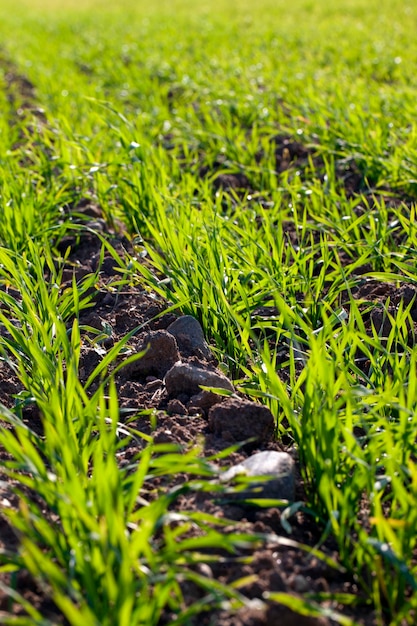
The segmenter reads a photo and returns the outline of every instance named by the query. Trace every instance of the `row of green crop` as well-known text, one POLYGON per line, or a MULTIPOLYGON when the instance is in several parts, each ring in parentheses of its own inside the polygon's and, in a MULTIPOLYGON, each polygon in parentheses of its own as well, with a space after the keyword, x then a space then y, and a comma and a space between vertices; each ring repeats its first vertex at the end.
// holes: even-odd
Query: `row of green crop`
MULTIPOLYGON (((162 612, 171 609, 174 623, 188 623, 191 613, 217 605, 229 594, 236 606, 245 601, 237 592, 196 577, 192 565, 204 558, 199 551, 222 542, 226 549, 249 537, 220 537, 205 517, 192 513, 175 529, 168 511, 176 490, 146 504, 139 493, 148 474, 184 472, 205 476, 211 471, 196 451, 183 458, 169 450, 159 458, 151 442, 126 471, 117 468, 116 453, 137 432, 119 423, 116 392, 105 368, 115 361, 124 341, 109 352, 93 377, 104 378, 92 398, 78 379, 81 333, 74 319, 95 276, 61 294, 56 245, 73 225, 67 209, 83 197, 99 203, 108 222, 123 221, 136 252, 119 263, 129 284, 139 281, 200 320, 221 362, 243 392, 268 404, 276 417, 278 433, 296 441, 309 500, 304 506, 336 539, 342 564, 351 571, 375 608, 379 622, 412 623, 417 601, 414 558, 416 527, 416 476, 414 454, 417 424, 412 304, 400 306, 381 331, 370 323, 371 302, 357 302, 354 288, 369 281, 415 284, 415 179, 416 148, 414 64, 417 46, 403 44, 416 13, 406 2, 368 4, 347 0, 333 8, 298 0, 290 7, 266 1, 261 11, 240 0, 232 10, 212 1, 191 9, 187 1, 148 7, 126 1, 111 8, 47 11, 47 0, 37 7, 13 12, 4 4, 0 29, 7 58, 34 83, 36 103, 45 108, 47 122, 37 127, 29 110, 18 116, 19 94, 10 102, 10 81, 4 68, 0 152, 2 179, 0 217, 3 357, 16 370, 25 390, 13 412, 3 412, 17 434, 2 430, 1 441, 13 458, 6 471, 42 497, 48 516, 24 493, 20 514, 9 514, 23 541, 20 555, 5 554, 4 572, 24 567, 45 581, 56 604, 72 624, 157 624, 162 612), (277 135, 287 135, 308 147, 310 158, 279 174, 276 164, 277 135), (45 433, 41 438, 20 420, 21 403, 35 403, 42 412, 45 433), (236 194, 215 187, 218 174, 245 174, 248 188, 236 194), (189 611, 184 605, 181 582, 195 580, 208 594, 189 611), (353 196, 346 188, 342 172, 359 176, 353 196), (191 544, 186 534, 193 523, 199 525, 203 538, 191 544), (269 318, 255 314, 261 305, 271 307, 269 318), (45 267, 52 277, 45 285, 45 267)), ((202 489, 203 482, 190 480, 187 489, 202 489)), ((36 623, 45 623, 32 607, 27 607, 36 623)))

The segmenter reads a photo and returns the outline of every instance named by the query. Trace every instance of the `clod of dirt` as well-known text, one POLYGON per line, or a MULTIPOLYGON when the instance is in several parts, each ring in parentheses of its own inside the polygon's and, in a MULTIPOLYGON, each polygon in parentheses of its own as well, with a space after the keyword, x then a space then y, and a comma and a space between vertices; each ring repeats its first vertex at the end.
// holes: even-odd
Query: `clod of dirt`
POLYGON ((236 498, 246 498, 250 497, 278 499, 293 501, 295 498, 295 469, 293 460, 288 453, 269 450, 266 450, 255 454, 230 468, 221 477, 222 481, 230 481, 241 474, 250 477, 270 477, 270 480, 265 480, 261 482, 251 482, 247 489, 236 494, 236 498))
POLYGON ((213 185, 216 190, 222 189, 227 190, 233 190, 250 189, 250 184, 247 176, 241 173, 235 174, 220 174, 213 180, 213 185))
POLYGON ((175 414, 180 415, 185 415, 189 414, 187 409, 182 402, 178 399, 174 398, 169 401, 167 407, 167 412, 170 416, 175 414))
MULTIPOLYGON (((370 319, 383 344, 385 344, 391 332, 397 316, 398 310, 396 306, 390 304, 389 306, 379 305, 373 309, 370 315, 370 319)), ((406 338, 408 345, 412 345, 415 344, 417 331, 415 323, 409 320, 406 320, 407 337, 406 338)))
POLYGON ((241 442, 251 439, 255 442, 262 442, 270 440, 273 436, 275 425, 273 416, 270 410, 265 406, 250 401, 234 398, 228 398, 227 400, 211 408, 208 416, 210 429, 217 435, 228 441, 237 441, 241 442))
POLYGON ((413 345, 416 341, 417 333, 417 287, 407 283, 403 283, 400 285, 383 282, 372 279, 368 279, 363 281, 354 293, 354 297, 359 302, 362 309, 367 308, 364 312, 364 318, 368 333, 372 335, 371 325, 385 343, 398 316, 400 308, 403 312, 407 309, 409 310, 409 317, 403 318, 405 323, 403 328, 406 332, 406 339, 409 345, 413 345), (368 307, 372 303, 373 307, 370 313, 368 307))
POLYGON ((411 319, 415 322, 417 322, 417 287, 413 285, 403 284, 399 288, 393 295, 392 300, 394 304, 399 305, 401 301, 404 307, 405 308, 410 306, 410 313, 411 319))
POLYGON ((88 378, 99 364, 102 358, 97 350, 91 347, 84 346, 80 356, 79 365, 79 376, 81 381, 86 381, 88 378))
POLYGON ((165 384, 168 395, 172 397, 176 395, 184 393, 190 396, 198 394, 201 390, 201 385, 209 387, 219 388, 234 391, 233 386, 229 379, 220 372, 201 368, 191 363, 176 362, 167 373, 165 377, 165 384))
POLYGON ((309 152, 308 148, 303 144, 297 141, 292 140, 290 137, 277 135, 274 139, 275 145, 275 153, 277 172, 283 172, 289 169, 292 164, 300 164, 304 165, 308 162, 309 152))
POLYGON ((21 385, 10 364, 5 361, 0 361, 0 402, 9 408, 13 406, 14 402, 14 398, 22 389, 21 385))
POLYGON ((190 398, 189 407, 190 410, 200 410, 207 412, 211 407, 220 402, 225 398, 218 394, 206 390, 202 390, 199 394, 194 395, 190 398))
POLYGON ((389 319, 388 314, 395 315, 395 307, 390 306, 386 308, 382 305, 378 305, 371 311, 370 318, 378 334, 385 338, 389 336, 392 326, 391 320, 389 319))
POLYGON ((167 331, 173 335, 176 339, 179 350, 183 358, 191 356, 201 357, 208 360, 212 360, 213 356, 207 343, 201 326, 197 319, 190 315, 185 315, 178 318, 168 326, 167 331))
POLYGON ((180 358, 177 343, 173 335, 164 330, 151 331, 144 336, 138 348, 138 351, 147 350, 143 357, 128 365, 123 371, 125 377, 137 378, 151 376, 163 377, 180 358))

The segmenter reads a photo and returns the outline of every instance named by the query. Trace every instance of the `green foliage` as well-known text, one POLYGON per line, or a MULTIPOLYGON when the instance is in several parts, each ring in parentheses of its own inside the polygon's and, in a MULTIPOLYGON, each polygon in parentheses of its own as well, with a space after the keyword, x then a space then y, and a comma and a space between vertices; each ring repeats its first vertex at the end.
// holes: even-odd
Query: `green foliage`
MULTIPOLYGON (((169 508, 180 492, 174 487, 148 497, 152 477, 188 473, 183 489, 205 489, 215 474, 197 450, 163 449, 121 421, 114 379, 128 335, 109 351, 84 385, 78 373, 83 332, 78 323, 79 310, 90 305, 90 289, 98 281, 99 271, 62 290, 65 235, 81 232, 80 199, 99 205, 110 226, 124 225, 135 249, 131 259, 122 260, 102 238, 120 268, 120 282, 138 280, 179 310, 197 317, 221 362, 242 392, 269 405, 276 418, 277 434, 293 440, 298 449, 311 513, 336 540, 341 560, 374 604, 380 621, 387 616, 393 626, 412 622, 417 608, 415 541, 417 526, 417 475, 415 459, 417 393, 413 301, 385 311, 383 326, 373 323, 374 299, 357 301, 357 290, 373 282, 415 285, 417 128, 415 118, 417 48, 409 36, 417 15, 410 2, 345 0, 334 5, 307 0, 250 2, 242 0, 228 7, 218 0, 191 6, 189 0, 109 3, 41 0, 4 0, 0 9, 0 104, 4 113, 0 122, 0 343, 2 358, 17 374, 25 390, 13 410, 1 409, 0 443, 11 456, 3 471, 16 482, 21 508, 7 514, 22 543, 19 555, 4 554, 3 572, 25 568, 44 583, 69 624, 156 624, 167 606, 178 624, 188 624, 194 614, 229 600, 236 608, 247 601, 238 592, 195 574, 203 550, 220 544, 231 551, 247 537, 222 534, 212 520, 193 512, 176 519, 169 508), (42 416, 42 435, 21 419, 24 404, 33 404, 42 416), (142 449, 128 467, 119 467, 118 452, 133 439, 142 449), (204 592, 195 605, 185 607, 182 583, 195 582, 204 592), (290 143, 296 142, 299 159, 283 169, 290 143)), ((272 593, 270 599, 311 615, 327 614, 314 598, 297 599, 272 593)), ((12 588, 7 591, 30 615, 8 623, 48 623, 12 588)), ((352 621, 330 611, 327 616, 343 625, 352 621)))

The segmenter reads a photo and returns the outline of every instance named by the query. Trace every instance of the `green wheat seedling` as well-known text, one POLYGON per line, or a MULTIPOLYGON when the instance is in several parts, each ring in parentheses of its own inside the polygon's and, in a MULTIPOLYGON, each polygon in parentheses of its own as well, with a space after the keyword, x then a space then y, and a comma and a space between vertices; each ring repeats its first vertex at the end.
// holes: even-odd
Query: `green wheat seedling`
MULTIPOLYGON (((4 0, 1 7, 0 104, 4 113, 0 120, 0 319, 2 359, 18 375, 22 388, 11 411, 2 410, 1 442, 11 457, 5 470, 20 484, 21 512, 8 516, 23 545, 20 555, 5 558, 4 568, 25 568, 40 580, 70 624, 154 624, 170 611, 173 623, 190 624, 198 612, 214 608, 227 597, 234 608, 246 602, 239 592, 200 578, 193 567, 209 544, 232 549, 232 539, 210 529, 210 521, 191 514, 178 525, 169 508, 178 494, 174 488, 148 497, 152 477, 190 473, 189 489, 211 473, 195 453, 163 450, 121 420, 113 377, 121 366, 128 335, 108 352, 83 386, 79 379, 80 350, 88 329, 79 328, 77 314, 91 303, 89 291, 100 282, 100 270, 62 290, 62 268, 69 252, 63 236, 80 234, 78 203, 87 200, 115 232, 122 231, 134 248, 124 261, 106 245, 120 274, 111 289, 139 283, 167 299, 167 306, 198 317, 215 353, 242 393, 269 405, 276 419, 276 434, 298 447, 309 510, 326 537, 332 532, 342 561, 376 609, 378 623, 414 625, 417 606, 415 558, 416 473, 415 469, 416 407, 415 303, 409 297, 393 306, 387 294, 406 284, 415 288, 417 127, 415 121, 415 46, 408 35, 417 18, 411 3, 345 0, 330 8, 322 3, 262 0, 260 6, 240 0, 230 8, 218 0, 196 7, 187 0, 149 4, 127 0, 107 6, 98 0, 84 3, 16 0, 4 0), (133 436, 144 448, 129 469, 118 468, 118 454, 133 436), (187 579, 206 590, 192 607, 186 606, 181 586, 187 579), (41 435, 22 420, 28 404, 41 414, 41 435), (202 532, 194 546, 187 535, 190 525, 202 532)), ((313 598, 291 598, 271 593, 268 598, 303 614, 324 615, 313 598)), ((11 587, 8 592, 29 613, 25 623, 47 623, 44 617, 11 587)), ((343 625, 351 622, 333 611, 328 617, 343 625)))
POLYGON ((348 322, 337 332, 328 323, 319 334, 309 335, 305 367, 290 387, 286 388, 281 382, 270 351, 264 350, 264 366, 258 370, 266 400, 279 407, 290 424, 304 462, 306 480, 315 504, 313 508, 325 519, 329 519, 334 536, 338 538, 341 561, 348 564, 358 557, 355 572, 362 572, 362 583, 373 593, 369 576, 375 571, 379 582, 383 580, 381 604, 388 603, 393 614, 405 600, 406 590, 415 592, 416 584, 412 558, 415 545, 414 484, 415 479, 414 446, 416 433, 415 410, 415 374, 416 352, 401 333, 401 321, 394 322, 388 337, 384 341, 377 336, 373 339, 358 330, 362 324, 359 311, 353 308, 348 322), (364 528, 364 515, 372 524, 368 535, 364 528), (365 367, 362 360, 356 359, 357 353, 369 355, 365 367))

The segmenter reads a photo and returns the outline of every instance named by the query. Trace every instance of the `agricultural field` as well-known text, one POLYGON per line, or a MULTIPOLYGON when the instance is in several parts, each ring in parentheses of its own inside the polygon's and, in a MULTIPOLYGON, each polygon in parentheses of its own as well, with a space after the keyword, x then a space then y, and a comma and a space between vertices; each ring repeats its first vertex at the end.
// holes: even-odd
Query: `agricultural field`
POLYGON ((320 0, 201 0, 158 0, 152 4, 143 0, 1 0, 0 9, 0 620, 1 624, 92 626, 416 626, 417 617, 417 45, 411 35, 417 28, 417 8, 410 0, 337 0, 332 6, 320 0))

